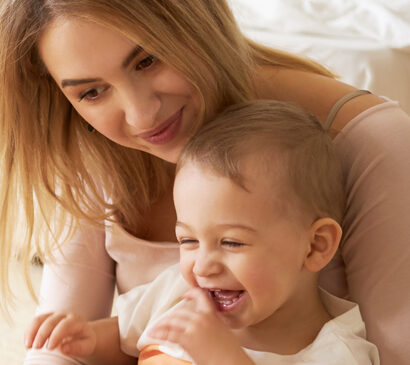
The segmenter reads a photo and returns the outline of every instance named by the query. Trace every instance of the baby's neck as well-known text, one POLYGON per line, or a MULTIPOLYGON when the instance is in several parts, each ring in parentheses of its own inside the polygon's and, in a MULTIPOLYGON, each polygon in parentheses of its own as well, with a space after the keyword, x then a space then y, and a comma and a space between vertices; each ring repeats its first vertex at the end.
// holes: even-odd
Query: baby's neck
POLYGON ((285 355, 289 355, 294 354, 305 348, 313 342, 324 325, 332 319, 320 299, 319 292, 308 300, 306 300, 293 308, 282 308, 268 318, 259 323, 243 329, 234 330, 238 337, 243 347, 257 351, 270 352, 285 355))

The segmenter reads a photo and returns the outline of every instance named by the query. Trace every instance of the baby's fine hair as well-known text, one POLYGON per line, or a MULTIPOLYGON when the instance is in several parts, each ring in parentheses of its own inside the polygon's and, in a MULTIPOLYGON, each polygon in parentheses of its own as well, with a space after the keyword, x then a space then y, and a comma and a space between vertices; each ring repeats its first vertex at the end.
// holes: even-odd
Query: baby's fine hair
POLYGON ((247 157, 252 156, 262 163, 262 169, 256 167, 254 171, 262 178, 272 178, 273 188, 280 193, 279 199, 286 202, 295 200, 302 212, 312 215, 314 219, 330 217, 341 223, 344 210, 344 187, 341 162, 331 139, 316 118, 300 108, 284 102, 260 100, 230 106, 213 120, 202 127, 185 147, 178 162, 177 171, 188 162, 192 162, 221 176, 227 177, 248 191, 241 164, 247 157))

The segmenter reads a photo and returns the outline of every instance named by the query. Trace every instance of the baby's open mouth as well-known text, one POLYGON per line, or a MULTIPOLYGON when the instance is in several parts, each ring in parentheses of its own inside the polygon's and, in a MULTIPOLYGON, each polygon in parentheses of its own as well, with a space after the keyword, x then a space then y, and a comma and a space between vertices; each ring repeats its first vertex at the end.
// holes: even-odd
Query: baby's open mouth
POLYGON ((209 290, 211 297, 217 306, 217 308, 221 311, 227 311, 231 310, 235 307, 235 303, 243 296, 244 292, 243 290, 229 290, 215 289, 213 290, 209 290))

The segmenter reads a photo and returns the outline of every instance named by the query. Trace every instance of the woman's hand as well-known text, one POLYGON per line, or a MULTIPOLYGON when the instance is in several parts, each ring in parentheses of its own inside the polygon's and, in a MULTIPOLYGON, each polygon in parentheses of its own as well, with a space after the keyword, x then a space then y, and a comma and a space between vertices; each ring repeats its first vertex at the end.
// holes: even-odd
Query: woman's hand
POLYGON ((192 358, 199 365, 229 364, 242 365, 254 364, 242 349, 237 339, 230 329, 224 324, 222 319, 208 293, 200 288, 193 288, 184 296, 187 300, 186 304, 176 310, 169 315, 158 322, 149 332, 149 336, 179 344, 192 358))
POLYGON ((92 355, 95 350, 97 343, 97 336, 90 323, 85 320, 81 317, 74 314, 58 313, 48 313, 36 317, 28 328, 25 335, 25 344, 27 348, 41 348, 47 343, 46 348, 52 350, 57 348, 63 353, 70 356, 77 356, 82 357, 92 355))

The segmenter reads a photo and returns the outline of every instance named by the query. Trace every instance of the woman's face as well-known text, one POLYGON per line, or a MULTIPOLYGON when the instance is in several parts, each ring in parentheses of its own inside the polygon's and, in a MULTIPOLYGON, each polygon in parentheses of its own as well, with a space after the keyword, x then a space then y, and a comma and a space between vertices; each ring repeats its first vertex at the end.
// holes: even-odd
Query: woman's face
POLYGON ((97 24, 76 19, 57 19, 45 31, 39 41, 40 54, 49 72, 73 106, 84 119, 97 130, 111 140, 124 146, 144 151, 171 162, 175 162, 182 148, 197 126, 200 107, 200 97, 193 85, 181 74, 149 54, 140 46, 119 33, 97 24))

